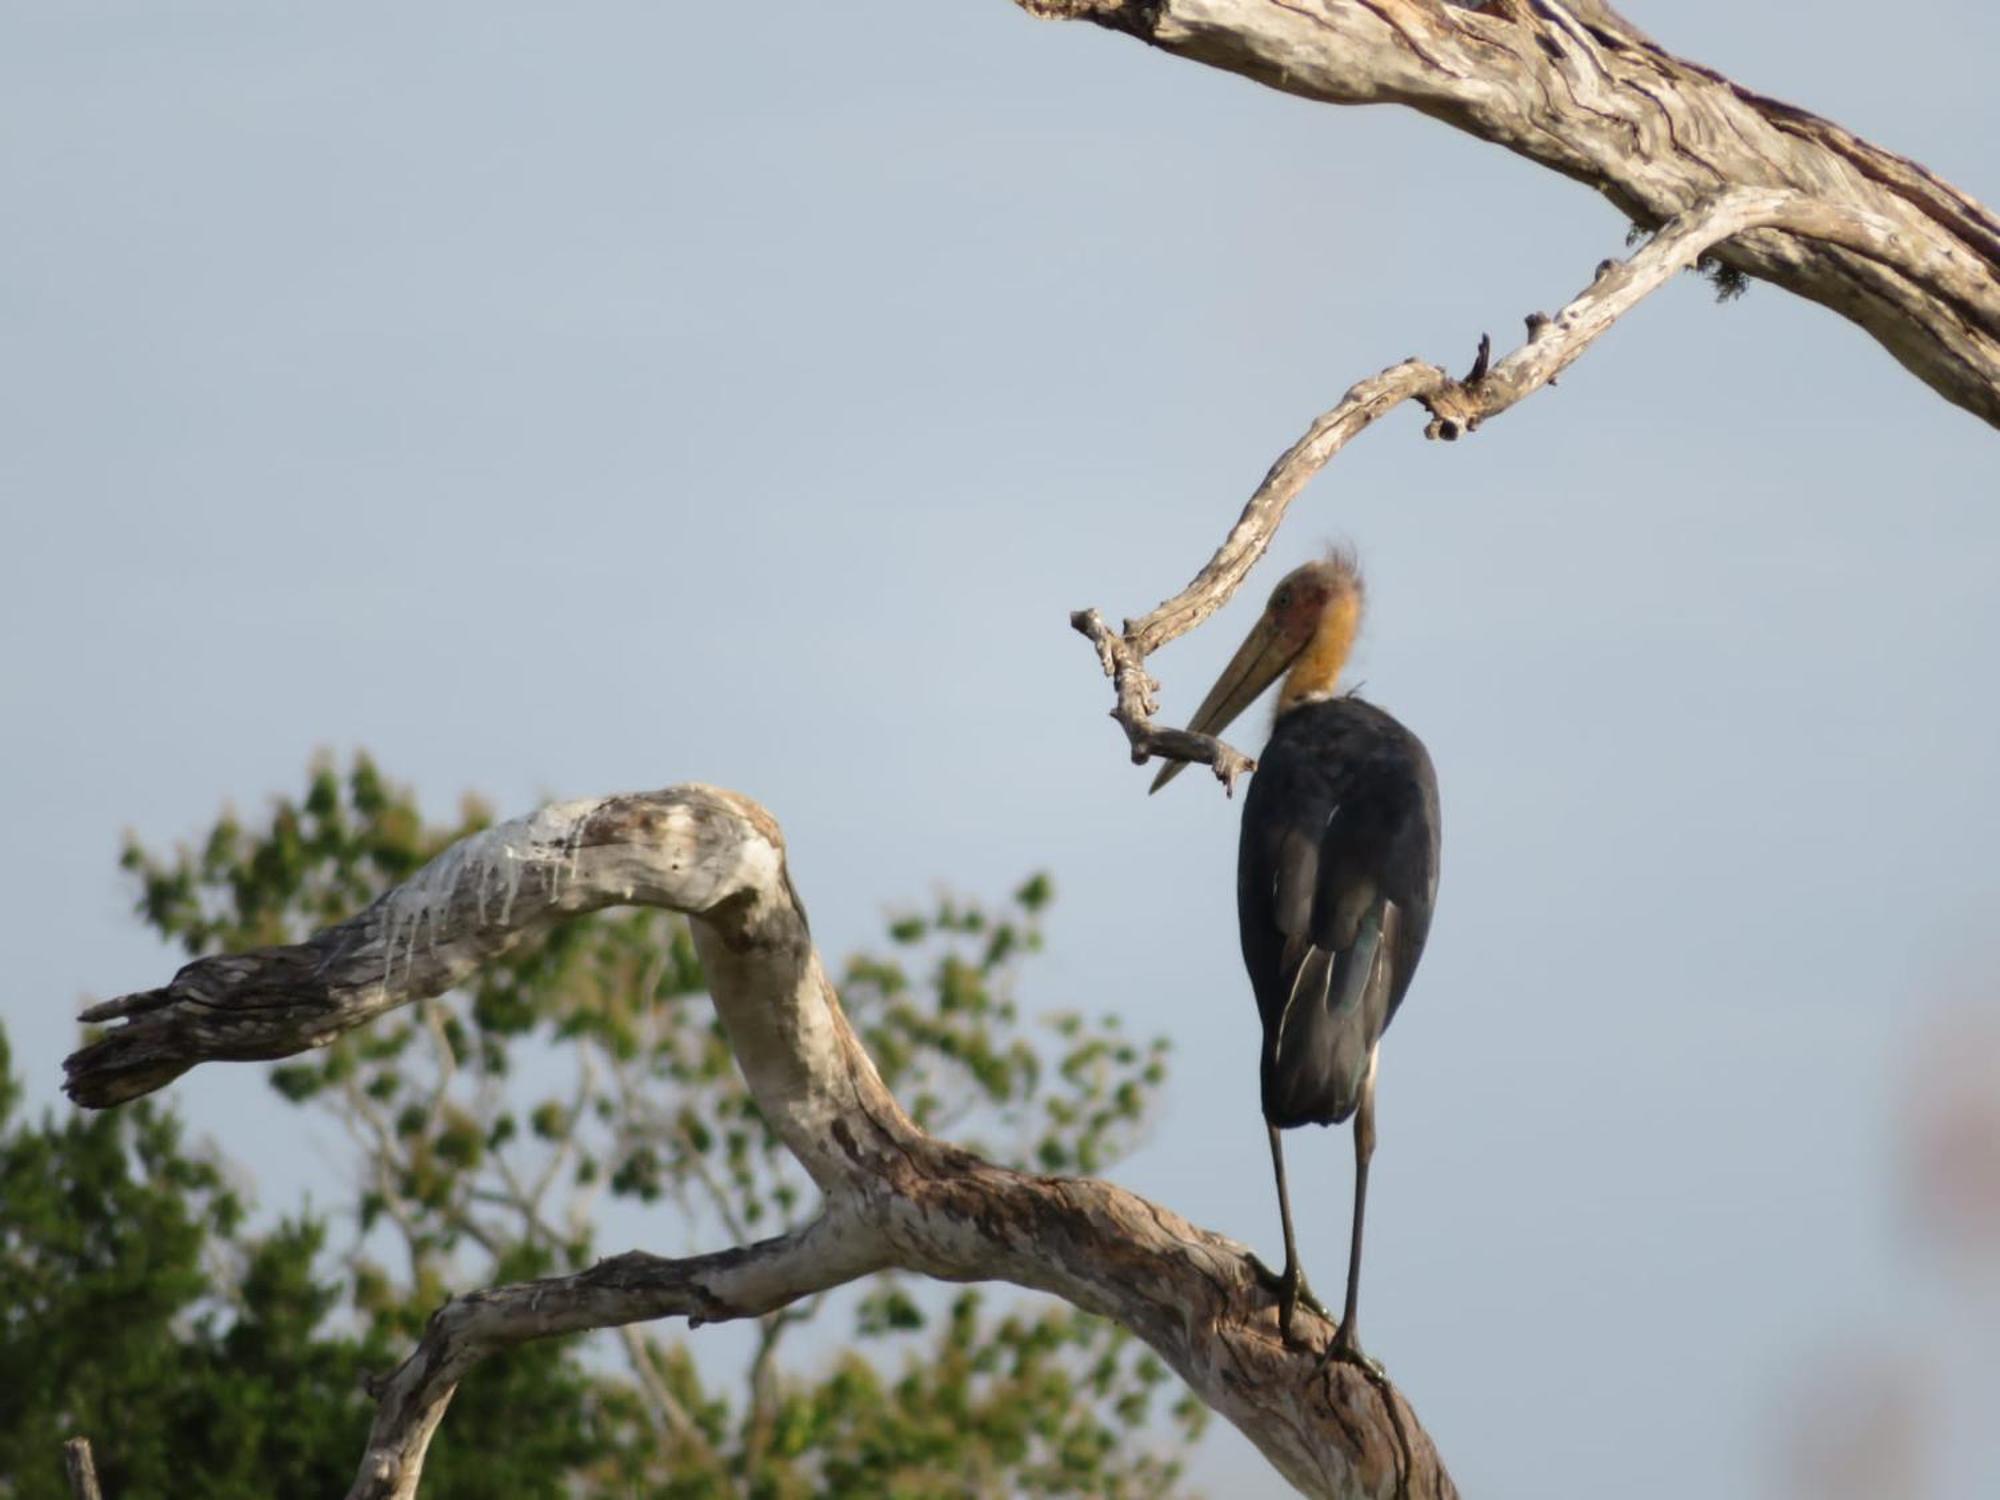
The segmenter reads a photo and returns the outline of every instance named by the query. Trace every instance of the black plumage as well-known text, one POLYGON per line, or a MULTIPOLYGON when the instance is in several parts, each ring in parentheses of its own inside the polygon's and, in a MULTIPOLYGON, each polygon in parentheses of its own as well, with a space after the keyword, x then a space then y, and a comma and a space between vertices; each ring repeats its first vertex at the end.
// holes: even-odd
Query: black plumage
POLYGON ((1262 1022, 1261 1084, 1264 1115, 1275 1128, 1344 1122, 1359 1106, 1373 1051, 1409 986, 1429 931, 1439 865, 1439 812, 1435 775, 1423 744, 1391 715, 1359 698, 1348 696, 1300 704, 1280 716, 1245 797, 1238 864, 1238 905, 1242 950, 1262 1022))

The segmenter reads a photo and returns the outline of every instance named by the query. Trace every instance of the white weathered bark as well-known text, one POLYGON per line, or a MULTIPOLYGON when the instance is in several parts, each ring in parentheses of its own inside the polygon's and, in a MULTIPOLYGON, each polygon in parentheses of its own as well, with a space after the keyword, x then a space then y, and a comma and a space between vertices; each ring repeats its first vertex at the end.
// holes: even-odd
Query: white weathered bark
POLYGON ((1826 305, 1867 330, 1903 364, 1947 399, 2000 426, 2000 217, 1927 170, 1807 111, 1773 100, 1664 50, 1599 0, 1491 0, 1476 6, 1433 0, 1015 0, 1035 14, 1089 20, 1173 53, 1305 97, 1336 104, 1401 103, 1595 188, 1640 226, 1655 227, 1730 188, 1785 189, 1872 225, 1858 240, 1796 224, 1745 231, 1715 249, 1727 265, 1826 305))
POLYGON ((418 1348, 389 1376, 371 1384, 378 1410, 349 1500, 410 1500, 417 1492, 425 1455, 459 1382, 487 1355, 528 1340, 673 1316, 686 1316, 690 1325, 761 1316, 822 1290, 846 1283, 892 1264, 885 1236, 855 1216, 852 1206, 836 1200, 822 1216, 793 1234, 709 1255, 671 1261, 635 1252, 604 1261, 578 1275, 484 1290, 450 1301, 434 1315, 418 1348))
POLYGON ((164 987, 93 1007, 89 1019, 124 1023, 67 1060, 68 1092, 80 1103, 101 1106, 144 1094, 205 1059, 278 1057, 319 1044, 392 1008, 439 992, 554 919, 621 903, 664 907, 688 913, 719 1015, 759 1108, 823 1193, 819 1218, 784 1238, 683 1260, 624 1255, 578 1275, 476 1293, 441 1308, 414 1354, 377 1386, 378 1413, 351 1497, 377 1500, 414 1495, 428 1444, 458 1383, 485 1354, 527 1339, 678 1314, 695 1323, 755 1316, 888 1266, 955 1281, 1000 1280, 1051 1293, 1130 1328, 1307 1494, 1341 1497, 1454 1494, 1434 1447, 1399 1394, 1380 1376, 1320 1356, 1335 1330, 1304 1309, 1295 1330, 1309 1347, 1289 1348, 1278 1334, 1275 1303, 1244 1247, 1106 1182, 1029 1175, 996 1166, 924 1134, 895 1102, 849 1024, 813 947, 773 819, 752 801, 714 788, 693 786, 560 805, 464 840, 356 917, 297 945, 194 961, 164 987))

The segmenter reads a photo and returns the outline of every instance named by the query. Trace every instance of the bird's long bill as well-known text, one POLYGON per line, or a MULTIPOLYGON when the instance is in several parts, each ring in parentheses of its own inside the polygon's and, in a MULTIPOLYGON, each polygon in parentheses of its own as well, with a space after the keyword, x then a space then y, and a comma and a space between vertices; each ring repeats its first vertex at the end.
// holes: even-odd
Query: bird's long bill
MULTIPOLYGON (((1258 698, 1298 654, 1298 647, 1285 641, 1275 622, 1269 616, 1260 619, 1225 668, 1188 723, 1190 732, 1217 735, 1258 698)), ((1149 790, 1155 793, 1183 769, 1184 761, 1165 764, 1149 790)))

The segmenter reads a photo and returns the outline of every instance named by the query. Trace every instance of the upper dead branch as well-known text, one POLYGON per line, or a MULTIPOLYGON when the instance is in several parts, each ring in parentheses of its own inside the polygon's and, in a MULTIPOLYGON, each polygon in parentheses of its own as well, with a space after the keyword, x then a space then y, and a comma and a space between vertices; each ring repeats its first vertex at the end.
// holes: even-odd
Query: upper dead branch
POLYGON ((307 1049, 390 1009, 436 994, 559 917, 624 903, 686 912, 723 1027, 761 1113, 822 1191, 820 1216, 790 1236, 678 1261, 628 1254, 574 1275, 471 1294, 441 1308, 410 1358, 375 1386, 379 1410, 351 1496, 383 1500, 415 1494, 426 1450, 457 1384, 484 1356, 527 1339, 678 1314, 700 1323, 761 1315, 887 1266, 955 1281, 995 1279, 1050 1293, 1118 1322, 1151 1345, 1206 1403, 1233 1421, 1301 1491, 1334 1497, 1455 1494, 1432 1444, 1397 1391, 1354 1365, 1320 1358, 1335 1329, 1305 1312, 1294 1330, 1310 1347, 1289 1348, 1278 1332, 1275 1303, 1244 1247, 1106 1182, 1031 1175, 999 1167, 926 1135, 899 1107, 849 1024, 809 937, 774 820, 749 799, 709 787, 692 786, 564 804, 464 839, 365 911, 301 944, 196 960, 164 987, 93 1007, 90 1018, 121 1023, 66 1062, 71 1097, 99 1106, 138 1096, 208 1059, 277 1057, 307 1049))
POLYGON ((1195 628, 1227 602, 1272 541, 1289 507, 1307 484, 1350 440, 1403 402, 1415 400, 1431 414, 1424 435, 1452 442, 1554 380, 1621 317, 1718 245, 1749 230, 1780 227, 1871 255, 1887 255, 1893 247, 1894 228, 1874 214, 1780 190, 1733 188, 1669 219, 1628 261, 1603 260, 1588 286, 1554 315, 1528 314, 1526 342, 1495 364, 1489 338, 1481 337, 1474 365, 1463 379, 1455 379, 1438 366, 1412 357, 1356 384, 1271 466, 1216 553, 1184 589, 1114 635, 1095 609, 1073 613, 1071 624, 1094 642, 1104 669, 1114 680, 1117 702, 1111 715, 1125 728, 1135 762, 1152 756, 1213 765, 1226 786, 1255 763, 1218 739, 1153 725, 1158 683, 1145 672, 1145 660, 1156 649, 1195 628))
POLYGON ((1477 6, 1417 0, 1015 0, 1035 14, 1089 20, 1181 56, 1305 97, 1336 104, 1401 103, 1587 184, 1642 227, 1660 226, 1729 188, 1788 190, 1870 226, 1860 240, 1791 222, 1744 231, 1713 252, 1728 266, 1821 303, 1861 326, 1943 397, 2000 426, 2000 217, 1920 165, 1863 140, 1831 121, 1744 88, 1710 69, 1672 55, 1599 0, 1489 0, 1477 6))

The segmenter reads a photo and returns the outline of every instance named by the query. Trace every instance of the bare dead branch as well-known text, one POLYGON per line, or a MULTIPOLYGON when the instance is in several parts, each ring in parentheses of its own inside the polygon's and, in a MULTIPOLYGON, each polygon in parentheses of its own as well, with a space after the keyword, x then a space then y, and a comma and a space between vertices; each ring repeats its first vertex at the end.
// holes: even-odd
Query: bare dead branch
POLYGON ((1071 623, 1092 641, 1118 698, 1112 715, 1126 731, 1135 763, 1152 756, 1212 764, 1227 788, 1255 763, 1216 739, 1153 725, 1159 685, 1144 669, 1154 651, 1198 626, 1230 599, 1271 543, 1294 499, 1348 442, 1402 402, 1415 400, 1431 414, 1425 437, 1453 442, 1552 382, 1623 315, 1717 246, 1747 231, 1773 227, 1886 254, 1893 227, 1864 211, 1818 202, 1784 190, 1731 189, 1669 219, 1628 261, 1601 261, 1589 285, 1554 316, 1530 314, 1527 341, 1494 365, 1490 339, 1482 335, 1474 364, 1464 379, 1456 381, 1438 366, 1412 357, 1356 384, 1271 466, 1218 550, 1183 590, 1113 635, 1096 610, 1077 611, 1071 623))
POLYGON ((364 1460, 348 1500, 406 1500, 415 1494, 426 1450, 459 1382, 474 1365, 492 1353, 530 1340, 672 1316, 686 1316, 691 1326, 760 1315, 814 1292, 868 1274, 886 1264, 886 1250, 878 1234, 853 1217, 828 1215, 794 1234, 719 1253, 674 1261, 633 1252, 605 1261, 579 1274, 484 1290, 451 1301, 434 1314, 418 1347, 393 1374, 372 1386, 379 1405, 364 1460))
POLYGON ((1660 226, 1731 187, 1789 191, 1842 215, 1837 232, 1796 222, 1769 225, 1733 238, 1715 252, 1726 265, 1820 303, 1863 328, 1939 395, 2000 426, 2000 216, 1924 168, 1805 110, 1765 97, 1665 50, 1600 0, 1490 0, 1478 6, 1416 0, 1015 0, 1032 14, 1083 20, 1138 37, 1156 48, 1308 98, 1335 104, 1400 103, 1584 183, 1641 226, 1660 226))
POLYGON ((243 955, 214 955, 189 963, 165 987, 107 1001, 83 1012, 85 1023, 127 1022, 67 1061, 67 1091, 76 1102, 98 1108, 151 1092, 199 1061, 273 1059, 317 1047, 420 994, 439 994, 537 929, 566 916, 628 901, 699 913, 718 899, 712 883, 729 873, 711 868, 702 857, 718 827, 732 831, 742 815, 727 792, 685 797, 664 808, 645 798, 555 805, 466 839, 352 919, 299 943, 243 955), (630 856, 665 839, 681 851, 681 863, 659 872, 630 856))
POLYGON ((1154 725, 1151 716, 1159 710, 1155 695, 1160 684, 1143 670, 1143 656, 1133 647, 1130 637, 1113 633, 1095 608, 1073 612, 1071 625, 1094 644, 1105 673, 1113 680, 1116 703, 1111 715, 1126 732, 1134 764, 1142 764, 1155 754, 1170 760, 1212 765, 1227 794, 1233 792, 1236 778, 1255 769, 1255 761, 1215 736, 1154 725))
POLYGON ((1132 1330, 1307 1494, 1340 1497, 1455 1494, 1434 1447, 1399 1393, 1354 1365, 1322 1358, 1335 1329, 1302 1310, 1291 1347, 1279 1335, 1275 1302, 1244 1247, 1109 1183, 1008 1171, 927 1135, 900 1109, 853 1031, 824 972, 788 875, 778 825, 752 801, 713 788, 693 786, 563 805, 465 839, 366 911, 302 944, 193 963, 164 988, 95 1008, 91 1014, 123 1023, 67 1061, 71 1094, 85 1103, 124 1100, 207 1059, 280 1056, 318 1045, 352 1025, 440 991, 559 916, 625 902, 686 911, 720 1021, 758 1108, 823 1193, 821 1217, 797 1232, 750 1247, 674 1261, 630 1254, 573 1275, 456 1298, 436 1315, 415 1353, 377 1388, 378 1411, 354 1497, 412 1496, 429 1442, 459 1381, 484 1356, 520 1341, 678 1314, 695 1322, 759 1316, 885 1267, 953 1281, 999 1280, 1052 1294, 1132 1330))

